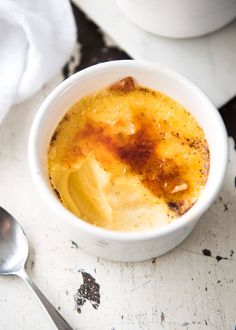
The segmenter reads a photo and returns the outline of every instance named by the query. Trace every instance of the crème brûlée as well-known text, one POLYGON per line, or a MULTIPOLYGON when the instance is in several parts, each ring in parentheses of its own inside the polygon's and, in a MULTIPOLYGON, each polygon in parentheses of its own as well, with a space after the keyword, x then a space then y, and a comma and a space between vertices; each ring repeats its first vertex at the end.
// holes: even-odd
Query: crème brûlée
POLYGON ((186 212, 195 203, 206 183, 210 165, 209 148, 203 131, 192 114, 181 105, 169 97, 157 91, 137 85, 131 77, 127 77, 106 88, 84 97, 72 106, 58 125, 51 140, 48 155, 48 165, 50 181, 53 187, 64 206, 77 216, 90 223, 107 229, 123 231, 132 231, 143 230, 160 227, 174 221, 178 221, 178 217, 186 212))

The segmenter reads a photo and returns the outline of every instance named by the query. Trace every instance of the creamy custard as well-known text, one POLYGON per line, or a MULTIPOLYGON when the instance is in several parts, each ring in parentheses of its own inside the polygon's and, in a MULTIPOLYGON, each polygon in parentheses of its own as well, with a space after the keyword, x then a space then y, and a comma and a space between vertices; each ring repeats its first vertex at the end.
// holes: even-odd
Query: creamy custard
POLYGON ((50 180, 53 187, 64 206, 80 218, 95 225, 114 230, 128 231, 143 230, 162 226, 176 219, 187 211, 197 200, 206 182, 210 165, 208 145, 203 131, 193 116, 180 104, 162 93, 136 85, 131 77, 127 77, 111 86, 83 98, 72 106, 59 124, 51 140, 48 156, 48 165, 50 180))

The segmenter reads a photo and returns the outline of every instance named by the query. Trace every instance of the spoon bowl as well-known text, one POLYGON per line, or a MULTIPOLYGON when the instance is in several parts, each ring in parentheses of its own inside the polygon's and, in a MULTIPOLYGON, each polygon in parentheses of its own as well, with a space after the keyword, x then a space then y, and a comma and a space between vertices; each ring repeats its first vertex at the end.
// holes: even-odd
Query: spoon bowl
POLYGON ((15 219, 4 209, 0 206, 0 275, 7 275, 14 274, 18 271, 23 268, 26 262, 28 257, 29 249, 27 239, 24 232, 21 227, 15 219))
POLYGON ((25 270, 25 265, 28 258, 29 248, 27 239, 25 234, 23 230, 15 218, 4 209, 0 206, 0 275, 16 275, 22 278, 25 282, 33 291, 38 299, 44 307, 56 327, 60 330, 73 330, 70 326, 52 305, 48 300, 29 277, 25 270))

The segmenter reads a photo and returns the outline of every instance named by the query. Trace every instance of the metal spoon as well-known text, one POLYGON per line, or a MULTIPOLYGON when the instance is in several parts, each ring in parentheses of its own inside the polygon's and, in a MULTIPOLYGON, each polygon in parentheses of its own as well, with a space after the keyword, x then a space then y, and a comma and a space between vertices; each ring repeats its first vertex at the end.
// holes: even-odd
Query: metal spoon
POLYGON ((32 289, 36 296, 45 308, 54 323, 59 330, 73 330, 70 326, 62 317, 42 293, 30 278, 27 274, 25 270, 25 266, 28 256, 29 251, 28 244, 26 236, 21 227, 18 223, 13 216, 12 216, 4 209, 0 207, 0 275, 16 275, 22 278, 28 286, 32 289))

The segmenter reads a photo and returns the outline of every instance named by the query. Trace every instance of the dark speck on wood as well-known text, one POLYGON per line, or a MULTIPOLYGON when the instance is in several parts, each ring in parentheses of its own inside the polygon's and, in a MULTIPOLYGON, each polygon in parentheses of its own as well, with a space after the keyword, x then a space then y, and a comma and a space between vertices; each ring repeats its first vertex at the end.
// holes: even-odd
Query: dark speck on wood
POLYGON ((88 273, 83 270, 80 270, 81 275, 82 273, 83 283, 78 290, 74 296, 75 303, 75 307, 78 313, 81 313, 81 307, 87 302, 85 301, 89 301, 94 309, 98 309, 100 302, 100 285, 96 282, 95 278, 88 273))
MULTIPOLYGON (((33 269, 34 265, 34 261, 32 260, 29 264, 29 261, 26 267, 26 269, 33 269)), ((0 263, 2 263, 2 260, 0 260, 0 263)))
POLYGON ((211 251, 209 249, 206 249, 202 250, 203 255, 206 256, 211 257, 212 255, 211 251))
POLYGON ((231 250, 230 253, 230 257, 233 257, 234 253, 234 250, 231 250))
POLYGON ((78 249, 78 244, 73 241, 71 241, 72 244, 71 248, 75 248, 78 249))
POLYGON ((224 212, 228 211, 228 203, 223 203, 224 207, 224 212))
POLYGON ((161 323, 162 325, 165 320, 165 316, 163 312, 161 312, 161 318, 160 316, 161 320, 161 323))
POLYGON ((187 322, 185 322, 181 325, 184 326, 188 326, 190 324, 187 322))
POLYGON ((228 208, 229 202, 224 202, 223 198, 220 196, 219 199, 220 203, 221 201, 224 207, 224 211, 223 209, 224 212, 228 211, 228 208))
MULTIPOLYGON (((211 251, 209 249, 205 249, 203 250, 202 251, 203 255, 209 257, 213 257, 211 251)), ((214 258, 218 261, 216 262, 218 262, 222 260, 222 259, 227 260, 229 259, 227 257, 223 257, 218 255, 214 258)))
POLYGON ((222 260, 222 259, 227 260, 228 260, 228 258, 219 256, 216 256, 216 259, 218 262, 222 260))
POLYGON ((156 263, 156 259, 158 258, 154 257, 152 260, 152 264, 155 264, 156 263))

